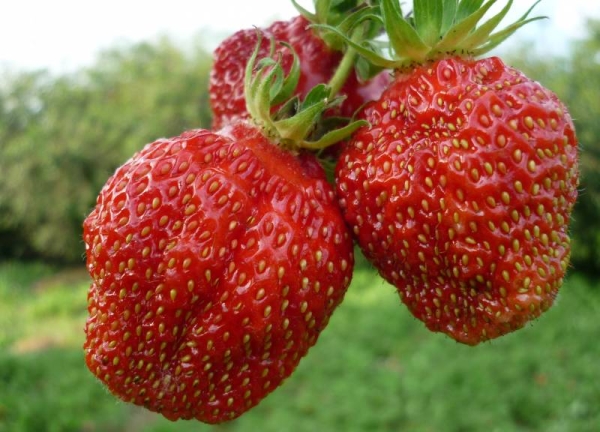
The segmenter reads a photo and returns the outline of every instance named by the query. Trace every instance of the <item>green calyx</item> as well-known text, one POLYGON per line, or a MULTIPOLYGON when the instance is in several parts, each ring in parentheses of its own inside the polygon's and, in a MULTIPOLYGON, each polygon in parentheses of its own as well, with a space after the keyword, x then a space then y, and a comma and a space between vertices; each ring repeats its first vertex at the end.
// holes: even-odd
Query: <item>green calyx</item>
POLYGON ((310 24, 312 30, 327 46, 331 51, 338 51, 349 55, 345 55, 344 62, 338 69, 337 77, 333 78, 329 84, 337 92, 351 71, 355 70, 360 79, 367 80, 373 77, 380 72, 381 68, 367 61, 356 53, 346 40, 346 35, 356 45, 368 44, 384 31, 381 20, 377 19, 379 12, 379 0, 314 0, 314 6, 315 12, 310 12, 298 4, 296 0, 291 0, 298 11, 310 24))
POLYGON ((405 15, 399 0, 381 0, 379 19, 385 29, 389 42, 390 58, 384 57, 364 44, 357 44, 333 27, 328 27, 330 31, 341 37, 361 55, 371 63, 380 67, 397 69, 442 58, 450 55, 454 56, 475 57, 483 55, 499 45, 520 28, 530 22, 545 18, 540 16, 530 18, 529 15, 540 0, 536 1, 524 15, 513 23, 499 30, 497 28, 512 6, 513 1, 509 0, 505 6, 497 13, 485 20, 485 16, 497 0, 414 0, 412 14, 405 15))
POLYGON ((341 126, 337 124, 333 127, 328 127, 329 121, 323 121, 323 113, 341 103, 343 98, 335 96, 330 86, 323 84, 318 85, 311 90, 302 101, 293 95, 300 77, 300 62, 290 45, 284 44, 294 55, 294 60, 289 73, 286 75, 279 59, 275 57, 275 41, 271 39, 271 52, 269 56, 259 60, 258 55, 261 43, 261 35, 257 31, 258 43, 245 69, 245 96, 247 108, 252 119, 263 129, 263 133, 280 146, 292 151, 303 149, 318 151, 326 148, 348 137, 357 129, 368 123, 364 121, 345 121, 341 126), (274 114, 272 107, 282 105, 274 114))
MULTIPOLYGON (((310 22, 318 35, 326 44, 330 49, 343 52, 346 48, 346 44, 343 38, 330 31, 322 32, 319 27, 322 26, 330 26, 336 28, 343 34, 350 34, 356 23, 357 17, 367 13, 371 13, 378 4, 380 0, 314 0, 314 8, 315 12, 311 12, 299 5, 296 0, 292 0, 293 5, 302 16, 310 22)), ((374 36, 381 33, 383 29, 380 22, 376 20, 371 20, 364 33, 365 38, 374 36)))

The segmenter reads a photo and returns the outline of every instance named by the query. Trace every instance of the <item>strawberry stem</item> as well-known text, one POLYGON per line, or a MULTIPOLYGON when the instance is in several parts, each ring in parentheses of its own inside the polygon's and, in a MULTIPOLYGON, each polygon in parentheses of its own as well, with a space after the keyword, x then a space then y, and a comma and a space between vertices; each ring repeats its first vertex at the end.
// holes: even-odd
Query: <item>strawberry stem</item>
MULTIPOLYGON (((331 90, 330 97, 333 97, 338 94, 350 75, 354 70, 355 63, 357 58, 357 53, 349 44, 334 74, 328 83, 331 90)), ((362 38, 363 31, 362 28, 357 29, 354 33, 352 40, 356 42, 362 38)))

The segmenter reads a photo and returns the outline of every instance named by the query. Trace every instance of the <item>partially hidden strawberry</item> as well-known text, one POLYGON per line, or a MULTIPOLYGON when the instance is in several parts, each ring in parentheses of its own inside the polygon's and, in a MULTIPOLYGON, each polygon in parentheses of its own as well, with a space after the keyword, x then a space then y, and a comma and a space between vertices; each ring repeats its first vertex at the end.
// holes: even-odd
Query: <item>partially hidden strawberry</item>
MULTIPOLYGON (((357 130, 339 161, 336 174, 340 205, 363 251, 387 281, 393 284, 413 315, 424 322, 430 330, 443 332, 458 341, 472 346, 520 328, 553 305, 569 264, 570 248, 568 228, 578 186, 578 151, 574 125, 566 108, 553 93, 495 57, 477 60, 473 57, 500 42, 507 32, 481 39, 482 32, 466 26, 443 1, 435 2, 444 22, 454 24, 443 34, 418 33, 402 16, 398 3, 383 0, 382 7, 390 39, 398 54, 394 81, 378 100, 368 105, 361 114, 371 125, 357 130), (474 33, 484 42, 483 48, 468 41, 474 33), (417 50, 405 42, 419 39, 417 50), (392 26, 407 33, 393 34, 392 26)), ((415 0, 414 21, 424 29, 437 27, 426 25, 415 0)), ((483 12, 477 8, 463 11, 468 18, 483 12)), ((512 30, 528 22, 525 16, 512 30)), ((480 26, 490 33, 494 28, 480 26)), ((485 2, 486 10, 493 2, 485 2)))
MULTIPOLYGON (((331 47, 321 38, 316 30, 310 27, 311 23, 303 14, 286 21, 277 21, 266 28, 258 29, 262 37, 262 43, 259 57, 268 56, 270 47, 269 40, 273 39, 278 42, 275 55, 280 56, 282 65, 286 72, 290 71, 293 61, 292 47, 299 59, 300 73, 296 93, 301 99, 305 98, 310 90, 317 85, 329 82, 336 72, 343 57, 342 52, 331 47)), ((249 117, 244 94, 244 72, 258 39, 257 29, 245 29, 235 33, 223 41, 214 52, 214 61, 210 76, 209 95, 213 116, 212 129, 218 129, 234 120, 249 117)), ((388 72, 383 72, 365 81, 359 79, 356 71, 351 71, 343 81, 339 95, 345 98, 342 104, 327 114, 348 117, 352 117, 356 110, 368 101, 377 99, 390 80, 388 72)))
POLYGON ((100 192, 96 206, 83 223, 88 269, 93 280, 88 297, 89 318, 86 325, 85 360, 90 370, 119 398, 155 411, 172 420, 195 418, 207 423, 220 423, 237 417, 261 401, 290 375, 323 330, 350 283, 353 266, 353 245, 334 196, 334 192, 315 156, 298 148, 293 153, 278 146, 272 129, 266 139, 264 130, 253 122, 239 121, 219 131, 194 130, 149 144, 117 170, 100 192))

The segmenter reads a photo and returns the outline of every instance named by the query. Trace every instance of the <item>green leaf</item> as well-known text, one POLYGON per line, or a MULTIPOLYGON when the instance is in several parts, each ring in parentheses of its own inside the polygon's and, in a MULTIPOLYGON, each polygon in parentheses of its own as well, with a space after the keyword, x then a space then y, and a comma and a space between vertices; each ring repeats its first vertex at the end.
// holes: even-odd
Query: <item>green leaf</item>
POLYGON ((316 123, 322 114, 327 105, 327 100, 321 100, 320 102, 316 102, 309 106, 305 109, 300 111, 290 118, 279 120, 274 122, 274 126, 280 137, 282 142, 290 142, 296 145, 304 140, 305 137, 309 135, 310 131, 314 128, 316 123))
POLYGON ((515 23, 504 29, 498 32, 491 35, 488 42, 484 45, 477 49, 473 51, 473 55, 480 56, 486 53, 495 48, 503 42, 509 37, 517 30, 528 23, 548 18, 544 16, 539 16, 515 23))
POLYGON ((332 90, 327 85, 323 84, 319 84, 311 89, 305 98, 305 99, 301 104, 300 111, 304 110, 316 104, 328 99, 332 90))
POLYGON ((331 10, 337 13, 342 14, 346 14, 357 7, 357 3, 361 2, 358 0, 333 0, 331 6, 331 10))
POLYGON ((422 40, 429 46, 434 46, 438 41, 440 36, 443 23, 443 18, 444 7, 443 3, 438 0, 414 0, 414 18, 416 29, 422 40))
POLYGON ((431 48, 421 38, 417 32, 405 19, 402 14, 402 10, 398 0, 382 0, 381 7, 381 11, 386 31, 389 37, 391 46, 398 57, 418 61, 424 61, 431 48))
POLYGON ((256 76, 253 76, 253 80, 257 80, 257 77, 260 74, 265 75, 267 70, 272 68, 272 73, 269 78, 271 82, 268 101, 273 101, 281 91, 283 87, 284 81, 284 74, 282 69, 278 65, 276 61, 270 57, 266 57, 258 61, 258 62, 254 68, 257 72, 256 76))
MULTIPOLYGON (((382 26, 381 21, 376 14, 376 9, 371 7, 365 7, 357 10, 344 16, 344 19, 339 22, 335 27, 339 32, 349 37, 357 31, 359 26, 363 26, 360 30, 361 34, 369 33, 360 39, 364 39, 371 35, 375 28, 381 28, 382 26), (376 22, 381 24, 378 25, 374 25, 376 22), (364 23, 370 23, 367 25, 364 23)), ((320 36, 326 41, 327 45, 339 51, 343 51, 345 40, 336 33, 326 32, 320 36)), ((317 28, 319 26, 312 26, 317 28)))
MULTIPOLYGON (((480 9, 485 0, 462 0, 459 2, 458 9, 456 15, 456 22, 459 22, 476 12, 479 8, 480 9)), ((495 0, 491 1, 495 3, 495 0)))
POLYGON ((456 17, 458 4, 458 0, 445 0, 443 3, 443 14, 441 32, 440 34, 446 34, 449 29, 454 25, 456 17))
MULTIPOLYGON (((272 106, 282 103, 290 98, 294 93, 298 84, 301 72, 300 60, 294 49, 288 43, 281 43, 290 50, 293 55, 293 61, 289 73, 283 79, 277 91, 271 93, 270 102, 272 106)), ((280 66, 281 72, 281 76, 283 76, 283 71, 280 66)))
POLYGON ((465 49, 469 51, 484 44, 494 30, 506 15, 512 5, 513 1, 509 0, 505 7, 501 11, 475 30, 472 34, 465 39, 461 46, 465 49))
POLYGON ((376 21, 380 19, 376 14, 376 9, 371 7, 366 8, 361 8, 347 15, 336 27, 341 32, 349 36, 358 26, 367 21, 376 21))
POLYGON ((359 120, 353 122, 342 128, 333 130, 325 134, 318 141, 305 141, 302 147, 308 149, 317 150, 326 148, 348 137, 361 127, 370 125, 366 120, 359 120))
MULTIPOLYGON (((526 13, 516 22, 525 21, 529 15, 533 10, 540 2, 542 0, 537 0, 526 12, 526 13)), ((543 17, 542 16, 538 17, 535 17, 539 19, 542 18, 548 18, 544 16, 543 17)))
POLYGON ((532 18, 527 18, 541 0, 537 0, 526 12, 526 13, 515 22, 509 26, 495 33, 490 36, 488 42, 474 51, 474 55, 479 56, 488 52, 499 45, 518 30, 518 29, 531 22, 548 18, 544 16, 540 16, 532 18))
POLYGON ((335 27, 327 25, 314 25, 313 27, 332 32, 336 34, 343 39, 345 43, 352 47, 360 55, 375 65, 385 68, 393 68, 397 66, 398 62, 387 59, 382 56, 369 47, 357 43, 352 40, 346 35, 341 32, 335 27))
MULTIPOLYGON (((257 29, 257 42, 254 50, 246 66, 245 73, 244 88, 246 104, 247 109, 253 119, 261 122, 267 126, 272 128, 271 109, 271 101, 277 98, 277 95, 284 86, 283 81, 284 72, 280 64, 270 57, 267 57, 257 61, 258 55, 262 42, 262 34, 257 29)), ((270 55, 274 54, 275 41, 271 38, 270 55)))
POLYGON ((435 48, 440 52, 444 52, 453 51, 460 47, 462 42, 465 40, 477 25, 477 24, 495 2, 495 0, 490 0, 481 8, 453 26, 435 48))
POLYGON ((273 121, 277 121, 282 119, 291 117, 296 114, 299 110, 300 102, 298 96, 294 96, 288 100, 278 108, 276 112, 272 115, 273 121))
POLYGON ((257 30, 257 42, 254 50, 246 65, 245 71, 244 88, 244 97, 246 101, 246 106, 249 113, 253 116, 260 111, 259 102, 256 98, 256 96, 258 89, 258 83, 254 76, 254 69, 256 65, 258 54, 262 40, 262 35, 257 30))
POLYGON ((316 14, 317 22, 322 23, 327 23, 327 18, 329 14, 331 7, 331 0, 316 0, 315 5, 316 14))

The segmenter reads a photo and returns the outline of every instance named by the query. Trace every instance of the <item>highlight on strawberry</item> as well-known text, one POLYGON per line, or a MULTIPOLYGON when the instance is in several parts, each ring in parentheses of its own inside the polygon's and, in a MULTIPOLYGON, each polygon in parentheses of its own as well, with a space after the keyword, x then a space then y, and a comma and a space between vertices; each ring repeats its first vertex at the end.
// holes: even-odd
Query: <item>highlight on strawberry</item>
POLYGON ((83 223, 88 269, 93 280, 88 295, 89 316, 86 325, 85 359, 89 369, 119 398, 157 412, 172 420, 194 418, 210 424, 234 419, 257 404, 291 374, 327 324, 350 284, 353 268, 353 242, 342 217, 332 188, 313 150, 345 138, 365 122, 353 122, 333 131, 317 127, 323 113, 340 102, 323 83, 309 92, 304 100, 291 97, 278 117, 271 117, 272 99, 285 100, 293 94, 298 77, 297 60, 288 76, 275 58, 257 59, 260 39, 245 71, 246 101, 251 118, 234 121, 217 132, 200 129, 150 143, 119 168, 100 191, 96 206, 83 223))
POLYGON ((481 57, 521 27, 539 17, 529 18, 530 11, 508 27, 496 29, 513 4, 511 0, 495 15, 485 18, 495 1, 415 0, 412 14, 405 14, 398 0, 381 0, 381 18, 389 39, 391 55, 386 58, 347 38, 347 42, 373 64, 394 70, 394 79, 378 100, 367 105, 359 115, 370 123, 354 133, 336 168, 337 191, 344 216, 361 248, 380 274, 397 288, 403 304, 432 331, 443 332, 459 342, 474 345, 520 328, 552 306, 568 267, 570 254, 569 225, 571 212, 577 196, 578 176, 578 145, 572 118, 555 94, 496 57, 481 57))

